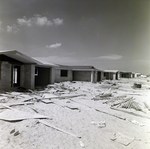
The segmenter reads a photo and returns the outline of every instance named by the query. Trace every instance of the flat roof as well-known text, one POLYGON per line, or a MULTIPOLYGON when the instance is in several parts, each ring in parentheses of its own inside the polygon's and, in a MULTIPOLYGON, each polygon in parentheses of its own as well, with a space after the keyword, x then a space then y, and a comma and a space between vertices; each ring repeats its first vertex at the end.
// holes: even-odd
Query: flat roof
POLYGON ((53 67, 57 67, 58 65, 47 62, 34 58, 33 58, 22 53, 17 51, 18 50, 9 50, 7 51, 0 51, 0 55, 4 55, 19 61, 23 63, 31 64, 35 64, 41 66, 48 66, 49 68, 49 66, 53 67))
POLYGON ((22 53, 17 51, 18 50, 10 50, 8 51, 0 51, 0 55, 4 55, 19 61, 23 63, 31 63, 35 64, 38 62, 36 60, 22 53))
POLYGON ((104 70, 104 72, 107 72, 116 73, 120 70, 104 70))

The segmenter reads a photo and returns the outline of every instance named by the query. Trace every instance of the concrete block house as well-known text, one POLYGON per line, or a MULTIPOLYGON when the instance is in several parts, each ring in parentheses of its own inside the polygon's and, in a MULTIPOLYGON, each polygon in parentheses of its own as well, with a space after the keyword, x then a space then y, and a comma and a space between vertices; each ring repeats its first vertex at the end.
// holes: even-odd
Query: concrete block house
POLYGON ((97 70, 98 69, 94 68, 94 66, 71 66, 73 73, 73 81, 82 81, 93 82, 93 83, 97 82, 97 70))
POLYGON ((131 72, 122 71, 120 72, 121 78, 133 78, 133 73, 131 72))
POLYGON ((0 90, 11 90, 16 88, 21 87, 28 89, 34 89, 39 87, 43 87, 49 84, 57 83, 65 81, 85 81, 95 83, 103 80, 104 78, 109 79, 118 79, 118 74, 117 76, 118 71, 114 71, 110 72, 104 71, 97 69, 93 66, 72 66, 58 65, 47 62, 42 61, 34 58, 32 58, 22 53, 15 50, 10 50, 12 51, 1 51, 0 54, 0 90))
POLYGON ((72 81, 78 81, 95 82, 100 81, 102 80, 102 76, 100 75, 102 75, 100 69, 99 71, 95 68, 92 66, 69 66, 59 65, 59 67, 55 68, 55 82, 72 81), (99 78, 98 76, 99 73, 99 78))
POLYGON ((120 79, 120 72, 117 70, 104 70, 104 76, 106 80, 116 80, 120 79))
POLYGON ((57 83, 65 81, 72 81, 72 70, 69 66, 59 65, 59 67, 55 67, 55 82, 57 83))
POLYGON ((44 86, 50 83, 54 83, 54 67, 56 67, 55 65, 47 64, 45 64, 30 57, 15 50, 11 50, 13 51, 6 51, 0 52, 0 90, 8 90, 12 89, 16 87, 22 87, 30 89, 34 89, 36 85, 37 86, 44 86))

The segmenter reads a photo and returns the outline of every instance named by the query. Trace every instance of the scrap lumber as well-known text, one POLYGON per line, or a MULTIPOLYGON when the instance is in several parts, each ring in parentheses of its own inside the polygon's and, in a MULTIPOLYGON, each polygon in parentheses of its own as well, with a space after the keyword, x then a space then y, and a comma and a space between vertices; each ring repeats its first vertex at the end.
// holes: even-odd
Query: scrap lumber
POLYGON ((86 94, 79 94, 75 95, 66 95, 53 97, 47 98, 43 98, 43 100, 48 99, 60 99, 73 98, 81 96, 86 96, 86 94))
MULTIPOLYGON (((4 108, 9 108, 9 110, 11 106, 18 106, 23 105, 34 104, 34 102, 24 102, 26 103, 20 102, 22 103, 14 103, 4 104, 0 104, 0 106, 4 107, 2 108, 6 107, 4 108)), ((0 107, 0 109, 1 109, 1 108, 0 107)))
POLYGON ((58 101, 53 101, 53 103, 62 107, 65 108, 65 107, 70 109, 73 110, 79 110, 79 108, 70 103, 62 103, 61 101, 61 103, 58 101))
POLYGON ((150 109, 149 105, 145 102, 143 102, 146 108, 150 111, 150 109))
POLYGON ((8 109, 3 112, 0 113, 0 120, 2 120, 10 122, 14 122, 23 120, 28 119, 39 119, 44 118, 48 118, 50 117, 38 114, 34 114, 27 112, 23 112, 25 111, 18 110, 11 108, 12 109, 8 109))
POLYGON ((125 100, 114 104, 110 106, 113 107, 119 105, 126 102, 130 100, 133 100, 133 98, 129 98, 125 100))
POLYGON ((113 114, 100 110, 96 108, 94 108, 85 104, 72 100, 70 100, 79 104, 81 104, 87 107, 95 110, 96 111, 109 115, 123 120, 126 120, 126 118, 123 118, 119 116, 117 116, 113 114))
POLYGON ((115 141, 126 146, 127 146, 135 140, 135 138, 132 138, 119 132, 117 133, 115 133, 112 138, 109 138, 113 141, 115 141))
POLYGON ((72 110, 79 110, 79 108, 75 106, 74 105, 69 103, 68 105, 68 103, 64 106, 72 110))
POLYGON ((46 104, 48 104, 55 103, 53 101, 45 99, 46 100, 42 100, 40 101, 46 104))
POLYGON ((14 106, 23 105, 34 104, 34 102, 27 102, 23 103, 24 102, 20 103, 10 103, 6 105, 9 106, 14 106))
POLYGON ((127 108, 125 109, 131 108, 137 110, 135 111, 140 111, 144 112, 138 103, 134 101, 128 100, 130 101, 127 101, 124 105, 123 103, 122 108, 127 108))
POLYGON ((142 115, 132 112, 127 111, 120 109, 112 107, 109 107, 113 110, 119 111, 129 114, 140 117, 150 119, 150 117, 142 115))
POLYGON ((106 97, 112 97, 112 93, 106 93, 101 95, 100 95, 93 98, 92 100, 96 101, 99 100, 104 100, 105 98, 104 97, 108 98, 106 97))
POLYGON ((58 131, 62 132, 77 138, 81 138, 82 137, 78 136, 77 135, 64 130, 53 125, 46 122, 42 120, 38 120, 39 122, 47 126, 57 130, 58 131))

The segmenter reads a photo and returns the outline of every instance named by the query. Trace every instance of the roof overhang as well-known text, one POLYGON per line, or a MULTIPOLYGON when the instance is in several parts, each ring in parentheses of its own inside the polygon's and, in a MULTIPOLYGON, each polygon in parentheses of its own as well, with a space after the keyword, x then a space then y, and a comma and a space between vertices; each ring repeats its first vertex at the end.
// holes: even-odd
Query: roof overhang
POLYGON ((116 70, 104 70, 104 72, 112 73, 116 73, 120 71, 116 70))
POLYGON ((97 69, 71 69, 74 71, 95 71, 97 69))
POLYGON ((4 55, 8 57, 12 58, 21 62, 24 63, 36 64, 38 62, 36 60, 30 57, 15 50, 11 50, 13 51, 0 51, 0 55, 4 55))

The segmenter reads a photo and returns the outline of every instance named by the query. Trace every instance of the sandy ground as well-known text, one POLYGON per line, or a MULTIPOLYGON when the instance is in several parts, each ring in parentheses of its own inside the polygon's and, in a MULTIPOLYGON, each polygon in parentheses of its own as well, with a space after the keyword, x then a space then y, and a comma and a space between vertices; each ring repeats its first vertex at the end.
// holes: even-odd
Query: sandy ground
POLYGON ((41 91, 34 91, 31 93, 13 92, 1 93, 0 98, 0 149, 74 149, 80 149, 84 148, 89 149, 142 149, 150 149, 150 82, 150 78, 136 78, 134 79, 122 79, 115 81, 104 81, 100 83, 80 82, 65 82, 47 86, 48 87, 41 91), (127 104, 128 98, 136 103, 140 109, 128 108, 123 108, 123 104, 127 104), (17 121, 18 117, 19 116, 23 118, 25 116, 20 114, 22 111, 28 113, 24 120, 17 121), (37 114, 49 117, 44 119, 36 119, 32 118, 37 114), (142 84, 142 88, 133 88, 133 83, 138 83, 142 84), (26 103, 31 102, 33 103, 22 105, 12 105, 19 103, 26 103), (9 112, 5 117, 4 112, 7 111, 9 112), (8 121, 9 117, 14 121, 12 122, 8 121), (18 110, 18 114, 14 114, 16 110, 18 110), (43 103, 47 101, 52 103, 43 103), (47 124, 46 126, 43 122, 47 124))

